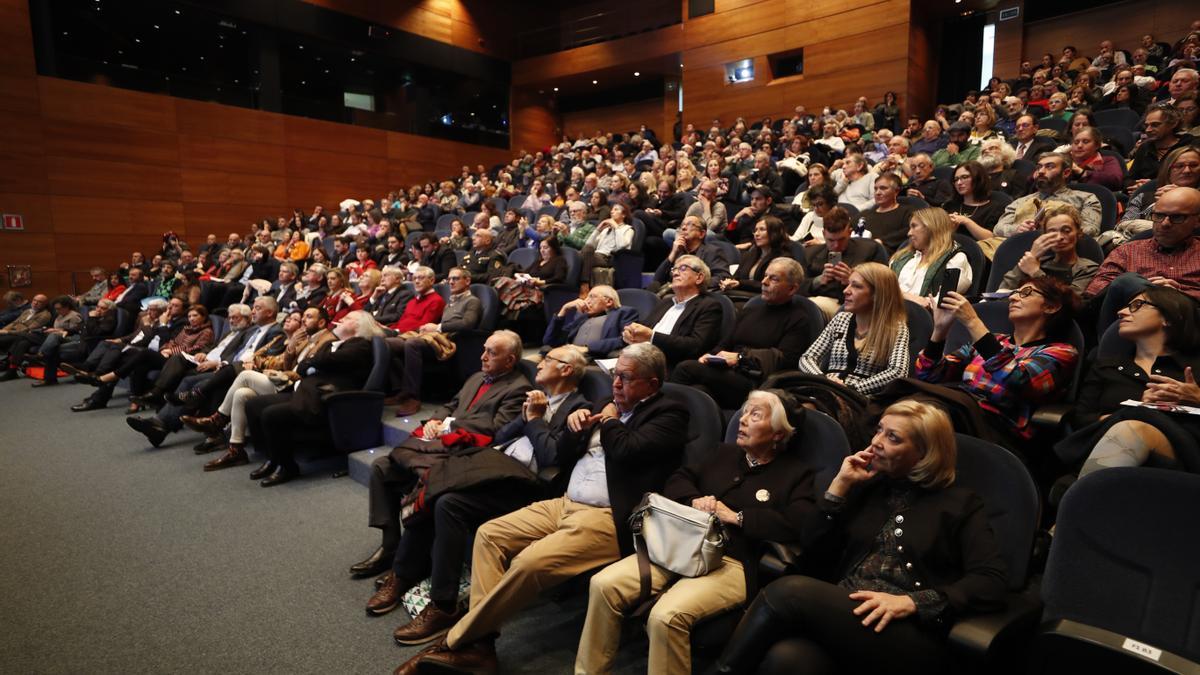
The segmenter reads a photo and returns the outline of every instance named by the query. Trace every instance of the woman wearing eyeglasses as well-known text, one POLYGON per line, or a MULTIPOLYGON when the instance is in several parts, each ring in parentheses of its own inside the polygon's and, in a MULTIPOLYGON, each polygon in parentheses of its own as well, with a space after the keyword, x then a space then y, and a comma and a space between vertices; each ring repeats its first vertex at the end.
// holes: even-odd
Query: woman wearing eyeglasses
POLYGON ((916 377, 923 381, 958 388, 975 398, 995 435, 988 439, 1015 450, 1034 435, 1030 419, 1036 406, 1056 400, 1066 388, 1079 357, 1076 347, 1060 340, 1066 333, 1079 304, 1078 296, 1065 282, 1049 275, 1027 281, 1009 297, 1008 317, 1014 327, 1011 334, 991 333, 969 301, 958 293, 948 293, 934 309, 934 328, 929 342, 916 361, 916 377), (970 342, 952 353, 944 353, 945 341, 955 322, 961 323, 969 334, 970 342))
POLYGON ((1119 244, 1136 235, 1152 228, 1152 224, 1148 219, 1154 205, 1163 194, 1177 187, 1188 187, 1197 188, 1200 184, 1200 148, 1189 146, 1175 149, 1164 159, 1157 178, 1143 186, 1138 192, 1131 197, 1123 214, 1115 229, 1120 236, 1112 239, 1114 245, 1119 244))
POLYGON ((1191 455, 1179 456, 1177 451, 1200 447, 1200 421, 1193 416, 1121 405, 1126 399, 1164 405, 1200 405, 1200 390, 1192 373, 1200 370, 1200 326, 1196 319, 1195 303, 1186 295, 1169 287, 1151 286, 1118 312, 1117 334, 1133 348, 1130 353, 1100 355, 1093 359, 1071 417, 1072 427, 1078 430, 1055 446, 1056 454, 1072 466, 1083 459, 1080 476, 1104 468, 1145 464, 1172 465, 1182 464, 1190 471, 1200 470, 1191 455))
POLYGON ((1099 267, 1099 262, 1077 256, 1076 247, 1081 231, 1081 220, 1079 212, 1074 206, 1058 203, 1044 209, 1037 220, 1037 228, 1044 233, 1035 239, 1029 251, 1025 252, 1017 263, 1003 278, 998 290, 1013 290, 1019 288, 1025 280, 1051 274, 1068 281, 1074 290, 1082 295, 1099 267))
MULTIPOLYGON (((949 215, 951 221, 959 230, 967 232, 977 241, 989 239, 994 236, 992 230, 1004 211, 1005 205, 991 198, 993 186, 987 170, 981 161, 969 161, 961 164, 954 170, 953 185, 956 195, 942 206, 949 215)), ((982 161, 991 161, 985 156, 982 161)))

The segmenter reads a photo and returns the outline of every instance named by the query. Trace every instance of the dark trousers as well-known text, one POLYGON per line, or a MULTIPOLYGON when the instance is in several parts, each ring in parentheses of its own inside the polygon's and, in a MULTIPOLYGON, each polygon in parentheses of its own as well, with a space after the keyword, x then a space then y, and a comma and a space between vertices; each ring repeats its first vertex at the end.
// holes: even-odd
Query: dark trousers
POLYGON ((182 355, 177 353, 167 358, 153 386, 153 393, 164 394, 170 391, 174 391, 183 379, 195 371, 196 365, 185 359, 182 355))
POLYGON ((409 470, 394 463, 388 455, 376 459, 372 464, 369 485, 369 495, 368 526, 382 530, 384 534, 384 550, 394 550, 399 542, 401 500, 403 496, 415 483, 415 475, 409 470))
MULTIPOLYGON (((156 412, 156 417, 162 422, 167 430, 174 432, 182 430, 183 426, 180 418, 186 413, 185 409, 181 406, 168 402, 156 412)), ((185 376, 174 390, 181 393, 198 387, 215 376, 215 373, 201 373, 185 376)), ((204 402, 199 409, 204 410, 204 402)))
POLYGON ((297 445, 310 445, 328 439, 328 427, 324 415, 311 416, 292 404, 292 391, 282 393, 251 398, 246 405, 246 413, 252 438, 256 448, 264 452, 275 465, 298 471, 298 466, 295 461, 295 450, 297 445))
POLYGON ((416 338, 407 339, 399 338, 388 338, 386 342, 391 356, 389 371, 390 390, 406 396, 420 399, 423 374, 423 364, 426 357, 434 355, 431 347, 423 340, 416 338))
POLYGON ((124 352, 113 372, 120 378, 129 378, 130 391, 134 396, 146 393, 150 387, 148 376, 152 370, 164 367, 168 359, 162 355, 159 351, 142 348, 124 352))
POLYGON ((19 332, 15 333, 0 334, 0 354, 7 354, 8 360, 8 368, 16 370, 25 354, 41 345, 45 337, 44 333, 19 332))
POLYGON ((91 350, 82 366, 83 370, 99 375, 113 370, 118 362, 124 344, 111 343, 107 341, 102 341, 91 350))
POLYGON ((734 409, 739 408, 756 385, 751 379, 729 367, 721 365, 709 365, 696 360, 690 360, 679 363, 672 372, 669 381, 676 383, 691 386, 711 396, 721 409, 734 409))
POLYGON ((62 361, 75 361, 83 358, 86 354, 87 345, 79 336, 68 336, 64 337, 57 334, 51 334, 46 337, 39 349, 45 369, 44 380, 48 382, 57 382, 57 370, 62 361))
POLYGON ((915 616, 891 622, 880 634, 873 627, 864 627, 853 611, 861 602, 849 599, 850 591, 837 585, 805 576, 787 576, 768 585, 754 600, 719 659, 718 666, 725 672, 794 675, 879 672, 894 675, 939 672, 944 661, 944 639, 936 632, 922 628, 915 616))
POLYGON ((405 528, 395 555, 393 569, 402 587, 414 584, 431 575, 431 599, 441 611, 452 612, 457 606, 459 584, 464 565, 470 554, 475 530, 483 523, 528 505, 535 497, 528 488, 499 485, 492 485, 479 489, 443 494, 435 499, 432 515, 405 528))

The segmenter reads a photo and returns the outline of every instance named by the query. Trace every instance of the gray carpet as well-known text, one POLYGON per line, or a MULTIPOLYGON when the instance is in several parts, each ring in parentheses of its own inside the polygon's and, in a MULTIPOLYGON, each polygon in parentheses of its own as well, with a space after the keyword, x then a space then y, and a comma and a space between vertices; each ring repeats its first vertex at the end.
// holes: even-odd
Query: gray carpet
MULTIPOLYGON (((416 649, 400 649, 391 641, 391 630, 408 619, 402 610, 381 618, 368 618, 362 609, 372 590, 370 580, 350 580, 344 569, 377 545, 376 532, 365 527, 366 490, 349 479, 317 474, 268 490, 247 479, 247 466, 205 475, 191 447, 200 437, 189 432, 172 435, 162 449, 154 449, 124 423, 124 399, 118 396, 104 412, 72 413, 67 409, 91 390, 73 383, 34 391, 26 379, 0 384, 0 627, 0 673, 153 673, 189 671, 205 673, 387 673, 416 649)), ((508 623, 498 644, 503 673, 569 673, 581 628, 586 586, 539 602, 508 623)), ((618 673, 644 673, 646 641, 635 628, 621 651, 618 673)))

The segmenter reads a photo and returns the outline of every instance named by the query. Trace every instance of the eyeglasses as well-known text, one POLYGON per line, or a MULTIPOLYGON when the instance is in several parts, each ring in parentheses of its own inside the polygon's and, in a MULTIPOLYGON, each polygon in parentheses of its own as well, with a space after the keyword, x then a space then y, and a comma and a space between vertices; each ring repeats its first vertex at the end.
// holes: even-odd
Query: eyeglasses
POLYGON ((1140 310, 1144 306, 1148 305, 1159 310, 1159 306, 1147 300, 1141 299, 1134 299, 1127 304, 1125 308, 1130 314, 1134 314, 1140 310))
POLYGON ((560 359, 553 357, 548 354, 544 356, 544 359, 556 362, 565 365, 571 365, 566 362, 560 359))
POLYGON ((677 264, 671 268, 671 272, 680 272, 686 270, 690 271, 694 273, 700 273, 700 271, 697 267, 687 264, 677 264))
POLYGON ((617 371, 613 371, 613 377, 614 381, 619 381, 622 385, 626 385, 631 382, 639 380, 649 379, 648 377, 644 376, 635 375, 631 373, 625 373, 617 371))
POLYGON ((1034 287, 1030 286, 1026 286, 1015 291, 1008 297, 1011 299, 1015 297, 1027 298, 1036 293, 1045 297, 1045 293, 1034 287))
POLYGON ((1190 218, 1198 214, 1195 213, 1166 213, 1152 210, 1149 214, 1149 219, 1153 222, 1159 222, 1165 220, 1174 225, 1180 225, 1184 223, 1190 218))
POLYGON ((965 182, 971 179, 971 175, 960 175, 958 176, 954 176, 953 181, 957 183, 958 182, 965 182))

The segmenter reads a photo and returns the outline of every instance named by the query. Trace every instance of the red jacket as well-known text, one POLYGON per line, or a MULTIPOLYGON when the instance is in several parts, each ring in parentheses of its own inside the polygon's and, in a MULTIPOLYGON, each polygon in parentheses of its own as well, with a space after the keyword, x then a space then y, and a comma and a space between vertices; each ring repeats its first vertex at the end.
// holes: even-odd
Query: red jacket
POLYGON ((439 323, 445 307, 445 301, 438 292, 431 290, 426 295, 411 299, 407 304, 401 316, 392 327, 401 333, 418 330, 423 325, 429 323, 439 323))

